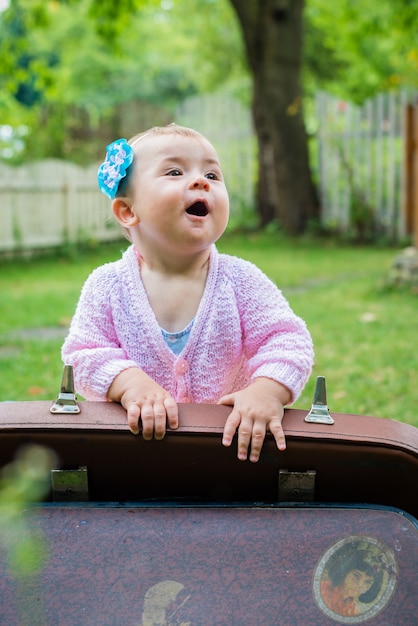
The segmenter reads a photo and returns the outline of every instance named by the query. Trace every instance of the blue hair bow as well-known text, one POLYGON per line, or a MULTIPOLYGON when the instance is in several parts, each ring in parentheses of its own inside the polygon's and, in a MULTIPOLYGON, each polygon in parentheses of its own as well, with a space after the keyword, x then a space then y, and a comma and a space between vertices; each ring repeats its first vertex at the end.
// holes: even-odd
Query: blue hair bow
POLYGON ((108 145, 106 149, 106 156, 105 160, 100 166, 98 172, 98 184, 101 191, 111 199, 115 197, 121 180, 126 176, 127 170, 133 161, 134 153, 132 147, 127 143, 126 139, 121 138, 108 145))

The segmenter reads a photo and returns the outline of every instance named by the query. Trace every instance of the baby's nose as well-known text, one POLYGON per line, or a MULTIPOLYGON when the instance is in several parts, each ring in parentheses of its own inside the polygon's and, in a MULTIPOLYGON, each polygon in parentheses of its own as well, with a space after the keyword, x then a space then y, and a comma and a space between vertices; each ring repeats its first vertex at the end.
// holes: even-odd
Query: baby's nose
POLYGON ((190 187, 194 189, 202 189, 207 190, 210 188, 210 184, 208 179, 203 176, 200 175, 196 177, 191 181, 190 187))

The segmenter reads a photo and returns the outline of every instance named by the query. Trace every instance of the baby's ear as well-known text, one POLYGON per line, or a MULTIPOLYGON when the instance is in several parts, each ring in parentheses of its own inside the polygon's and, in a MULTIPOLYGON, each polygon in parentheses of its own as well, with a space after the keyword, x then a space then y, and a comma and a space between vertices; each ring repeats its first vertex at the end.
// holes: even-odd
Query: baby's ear
POLYGON ((123 227, 128 228, 135 226, 139 223, 139 220, 133 211, 131 202, 128 198, 121 197, 115 198, 112 202, 112 211, 114 215, 117 220, 123 227))

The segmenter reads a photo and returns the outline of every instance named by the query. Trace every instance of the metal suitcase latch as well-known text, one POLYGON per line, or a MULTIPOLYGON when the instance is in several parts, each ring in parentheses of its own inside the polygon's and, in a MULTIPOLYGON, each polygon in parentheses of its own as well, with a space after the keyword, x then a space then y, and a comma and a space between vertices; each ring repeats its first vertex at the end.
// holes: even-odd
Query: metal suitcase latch
POLYGON ((80 413, 80 408, 77 402, 77 398, 75 394, 73 375, 73 367, 65 364, 63 373, 60 391, 56 400, 52 407, 50 408, 50 412, 56 414, 76 414, 80 413))
POLYGON ((309 412, 305 418, 305 422, 312 423, 325 424, 334 425, 334 420, 330 414, 328 409, 326 395, 326 388, 325 377, 319 375, 316 380, 313 402, 309 412))

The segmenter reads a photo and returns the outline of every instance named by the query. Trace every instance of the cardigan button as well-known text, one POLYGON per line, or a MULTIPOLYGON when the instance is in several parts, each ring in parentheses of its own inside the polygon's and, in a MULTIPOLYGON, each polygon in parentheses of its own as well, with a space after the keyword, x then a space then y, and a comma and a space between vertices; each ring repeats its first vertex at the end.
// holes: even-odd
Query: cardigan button
POLYGON ((184 374, 188 371, 189 367, 189 364, 187 360, 182 358, 176 361, 175 368, 174 368, 176 373, 182 375, 180 374, 184 374))
POLYGON ((183 396, 177 401, 180 403, 191 403, 191 399, 187 396, 183 396))

